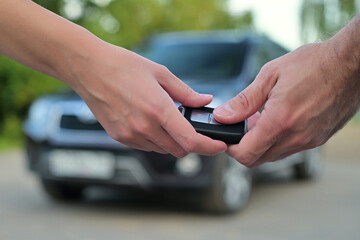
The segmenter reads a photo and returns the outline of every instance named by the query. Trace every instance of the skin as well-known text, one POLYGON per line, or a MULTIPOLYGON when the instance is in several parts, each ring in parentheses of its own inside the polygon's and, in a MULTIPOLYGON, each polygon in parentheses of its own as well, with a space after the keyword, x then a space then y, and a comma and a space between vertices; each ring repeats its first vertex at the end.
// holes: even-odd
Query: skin
POLYGON ((174 104, 173 99, 185 105, 193 107, 201 107, 211 102, 212 96, 198 94, 169 72, 165 67, 150 61, 128 50, 106 43, 83 28, 64 19, 28 0, 0 0, 0 53, 25 65, 65 82, 77 92, 88 105, 96 117, 111 137, 122 143, 141 150, 168 153, 178 157, 183 157, 191 152, 207 155, 213 155, 225 151, 227 147, 225 143, 211 139, 195 132, 194 128, 184 119, 174 104))
POLYGON ((343 127, 348 120, 358 111, 360 104, 360 46, 359 42, 360 30, 360 16, 357 17, 332 38, 321 43, 305 45, 292 52, 270 62, 265 65, 251 85, 232 99, 214 110, 214 117, 220 122, 230 124, 249 118, 249 130, 238 145, 229 146, 227 153, 248 167, 256 167, 264 163, 278 160, 300 151, 313 148, 322 145, 336 132, 343 127), (258 111, 264 105, 263 111, 258 111))

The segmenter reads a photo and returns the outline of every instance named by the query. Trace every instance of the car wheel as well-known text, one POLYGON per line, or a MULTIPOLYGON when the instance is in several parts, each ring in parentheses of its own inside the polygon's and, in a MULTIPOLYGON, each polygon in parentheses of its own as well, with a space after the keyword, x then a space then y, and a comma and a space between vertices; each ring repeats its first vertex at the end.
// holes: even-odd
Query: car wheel
POLYGON ((83 195, 84 186, 77 185, 73 185, 69 183, 66 183, 49 180, 43 179, 41 181, 42 186, 44 190, 47 194, 49 196, 53 199, 56 200, 66 201, 77 200, 81 199, 83 195))
POLYGON ((323 167, 323 160, 321 154, 321 148, 317 148, 311 149, 303 152, 303 161, 300 163, 295 165, 294 168, 295 178, 298 179, 302 180, 313 179, 318 177, 322 171, 323 167))
POLYGON ((251 191, 252 179, 252 175, 249 169, 238 163, 235 159, 231 158, 224 154, 221 154, 215 157, 214 173, 211 186, 209 188, 203 200, 204 209, 209 212, 218 213, 231 213, 243 209, 247 204, 251 191))

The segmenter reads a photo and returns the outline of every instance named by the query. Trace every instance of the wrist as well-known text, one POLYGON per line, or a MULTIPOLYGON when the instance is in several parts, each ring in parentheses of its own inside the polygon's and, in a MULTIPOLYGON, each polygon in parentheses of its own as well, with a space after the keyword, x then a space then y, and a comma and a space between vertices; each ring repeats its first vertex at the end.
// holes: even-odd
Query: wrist
POLYGON ((52 65, 55 66, 55 70, 54 77, 66 83, 74 89, 76 90, 82 78, 84 72, 89 71, 90 65, 92 60, 99 57, 98 52, 99 45, 102 41, 91 33, 82 27, 76 26, 76 28, 72 28, 71 31, 67 32, 67 37, 60 40, 56 43, 58 50, 58 55, 56 58, 52 59, 53 61, 52 65))
POLYGON ((350 109, 344 119, 347 121, 356 111, 360 105, 360 46, 358 37, 360 33, 360 14, 351 22, 334 36, 323 43, 328 53, 329 62, 326 73, 329 79, 333 79, 332 84, 337 97, 338 104, 342 105, 343 109, 350 109))

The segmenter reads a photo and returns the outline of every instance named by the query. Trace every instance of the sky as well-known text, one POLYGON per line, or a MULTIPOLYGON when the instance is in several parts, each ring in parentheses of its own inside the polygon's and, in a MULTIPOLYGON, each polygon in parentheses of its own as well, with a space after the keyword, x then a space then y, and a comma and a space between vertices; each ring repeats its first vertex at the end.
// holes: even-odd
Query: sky
POLYGON ((296 48, 301 45, 300 34, 300 7, 303 0, 229 0, 229 8, 232 13, 236 14, 250 9, 253 13, 255 26, 257 30, 265 34, 275 41, 281 44, 291 50, 296 48))

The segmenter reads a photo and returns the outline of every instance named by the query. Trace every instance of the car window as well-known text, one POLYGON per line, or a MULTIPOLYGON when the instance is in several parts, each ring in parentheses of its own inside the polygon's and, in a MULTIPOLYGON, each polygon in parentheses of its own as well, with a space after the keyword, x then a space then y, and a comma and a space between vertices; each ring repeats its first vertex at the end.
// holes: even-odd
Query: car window
POLYGON ((255 75, 259 72, 263 65, 272 60, 270 53, 266 44, 258 44, 255 49, 254 52, 254 75, 255 75))
POLYGON ((174 73, 178 77, 182 79, 218 81, 234 78, 240 74, 242 68, 245 51, 245 43, 184 43, 182 44, 177 44, 159 45, 152 50, 148 56, 151 60, 164 65, 168 67, 170 71, 174 73))
POLYGON ((263 65, 270 61, 287 53, 287 51, 278 45, 275 44, 271 42, 263 42, 257 44, 254 50, 253 59, 254 73, 254 77, 260 71, 263 65))

